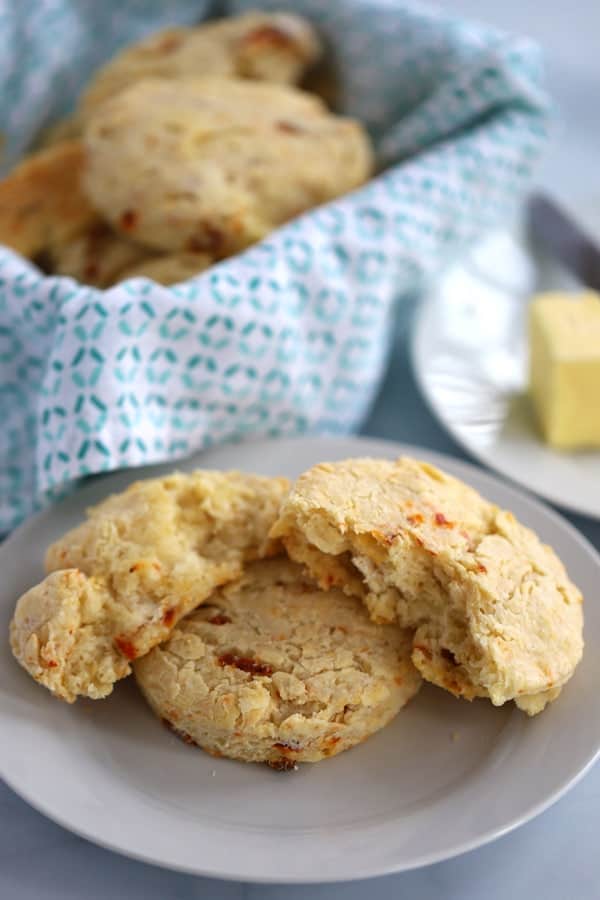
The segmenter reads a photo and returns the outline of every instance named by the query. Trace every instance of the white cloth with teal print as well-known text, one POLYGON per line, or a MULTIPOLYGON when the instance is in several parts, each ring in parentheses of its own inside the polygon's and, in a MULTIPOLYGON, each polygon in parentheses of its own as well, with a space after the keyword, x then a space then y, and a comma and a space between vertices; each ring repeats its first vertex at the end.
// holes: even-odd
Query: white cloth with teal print
MULTIPOLYGON (((394 320, 403 313, 403 302, 452 256, 509 214, 526 187, 547 132, 547 111, 537 48, 527 41, 401 0, 278 0, 226 3, 226 12, 250 8, 293 9, 312 18, 335 53, 343 86, 343 109, 369 125, 384 171, 362 189, 295 220, 252 248, 178 287, 166 288, 139 277, 104 291, 79 285, 69 278, 47 277, 6 247, 0 250, 0 532, 6 532, 84 475, 178 458, 220 442, 254 436, 349 432, 359 427, 374 397, 385 366, 394 320)), ((18 159, 40 127, 68 111, 91 72, 122 45, 169 24, 195 22, 215 9, 203 0, 105 0, 0 0, 0 112, 7 162, 18 159)))

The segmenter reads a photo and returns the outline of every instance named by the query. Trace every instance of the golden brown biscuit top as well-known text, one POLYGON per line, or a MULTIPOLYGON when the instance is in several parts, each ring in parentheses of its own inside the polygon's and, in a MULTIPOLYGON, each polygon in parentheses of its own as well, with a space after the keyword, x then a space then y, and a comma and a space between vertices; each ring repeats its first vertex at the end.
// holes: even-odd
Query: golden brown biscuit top
POLYGON ((62 142, 23 160, 0 184, 0 242, 31 258, 57 243, 67 240, 98 221, 98 214, 81 190, 80 181, 85 162, 85 150, 80 140, 62 142))

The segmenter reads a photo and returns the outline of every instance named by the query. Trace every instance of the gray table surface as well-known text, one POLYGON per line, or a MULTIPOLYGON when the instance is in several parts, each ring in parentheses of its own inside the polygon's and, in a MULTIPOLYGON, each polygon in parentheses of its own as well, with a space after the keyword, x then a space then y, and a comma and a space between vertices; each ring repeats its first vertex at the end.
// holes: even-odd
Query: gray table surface
MULTIPOLYGON (((547 900, 597 900, 600 896, 600 856, 597 837, 600 827, 600 766, 596 766, 569 794, 535 820, 493 844, 460 857, 413 872, 352 884, 298 887, 243 885, 172 873, 113 854, 76 837, 38 814, 6 787, 0 784, 0 900, 164 900, 232 900, 243 897, 252 900, 332 900, 339 897, 345 900, 396 898, 421 900, 524 900, 541 897, 547 900)), ((436 423, 417 392, 408 361, 405 334, 398 339, 385 382, 364 430, 369 435, 418 444, 465 459, 465 454, 436 423)), ((570 515, 571 520, 600 548, 600 523, 570 515)))
MULTIPOLYGON (((597 836, 600 831, 600 766, 596 766, 568 795, 534 821, 490 845, 460 857, 413 872, 353 884, 316 887, 265 887, 221 882, 172 873, 120 857, 77 838, 35 812, 6 787, 0 784, 0 900, 189 900, 233 900, 239 898, 306 900, 409 898, 413 900, 509 900, 598 900, 600 896, 600 855, 597 836)), ((540 175, 541 184, 556 195, 591 230, 600 231, 600 179, 590 177, 597 169, 597 150, 600 145, 600 118, 597 114, 597 88, 600 81, 600 55, 596 49, 600 27, 600 3, 596 0, 578 0, 574 3, 547 0, 542 4, 513 0, 438 0, 440 5, 466 15, 487 19, 498 25, 537 37, 547 52, 549 83, 562 110, 561 134, 547 158, 540 175)), ((425 446, 465 459, 465 454, 434 421, 418 394, 409 368, 405 337, 398 341, 383 388, 364 430, 368 434, 425 446)), ((600 523, 570 515, 570 519, 600 548, 600 523)))

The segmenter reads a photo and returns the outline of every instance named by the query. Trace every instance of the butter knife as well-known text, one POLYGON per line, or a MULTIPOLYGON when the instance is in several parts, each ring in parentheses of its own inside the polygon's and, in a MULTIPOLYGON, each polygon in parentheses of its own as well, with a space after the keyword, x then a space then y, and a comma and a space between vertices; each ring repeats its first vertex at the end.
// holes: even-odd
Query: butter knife
POLYGON ((600 248, 581 228, 577 223, 546 194, 537 193, 530 198, 527 210, 527 224, 530 240, 552 257, 559 260, 578 280, 591 289, 600 292, 600 248))

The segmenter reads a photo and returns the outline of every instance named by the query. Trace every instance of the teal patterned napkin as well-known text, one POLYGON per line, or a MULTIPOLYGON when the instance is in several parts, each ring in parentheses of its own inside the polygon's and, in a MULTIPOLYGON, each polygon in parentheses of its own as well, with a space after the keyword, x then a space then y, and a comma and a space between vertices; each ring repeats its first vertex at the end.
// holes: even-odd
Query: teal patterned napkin
MULTIPOLYGON (((260 244, 181 285, 167 289, 140 277, 105 291, 83 287, 69 278, 43 277, 37 268, 6 248, 0 250, 0 530, 5 532, 83 475, 178 458, 220 442, 253 436, 348 432, 359 427, 380 383, 395 318, 402 314, 403 302, 452 256, 509 214, 523 192, 546 137, 547 105, 542 88, 539 53, 532 43, 401 0, 278 0, 274 3, 231 2, 225 8, 232 12, 250 8, 293 9, 312 18, 326 37, 341 75, 343 109, 369 125, 384 171, 363 188, 283 226, 260 244)), ((210 4, 180 0, 107 0, 22 0, 0 7, 0 117, 5 129, 7 160, 18 158, 40 127, 68 110, 92 70, 119 46, 167 24, 192 22, 214 10, 210 4)))

